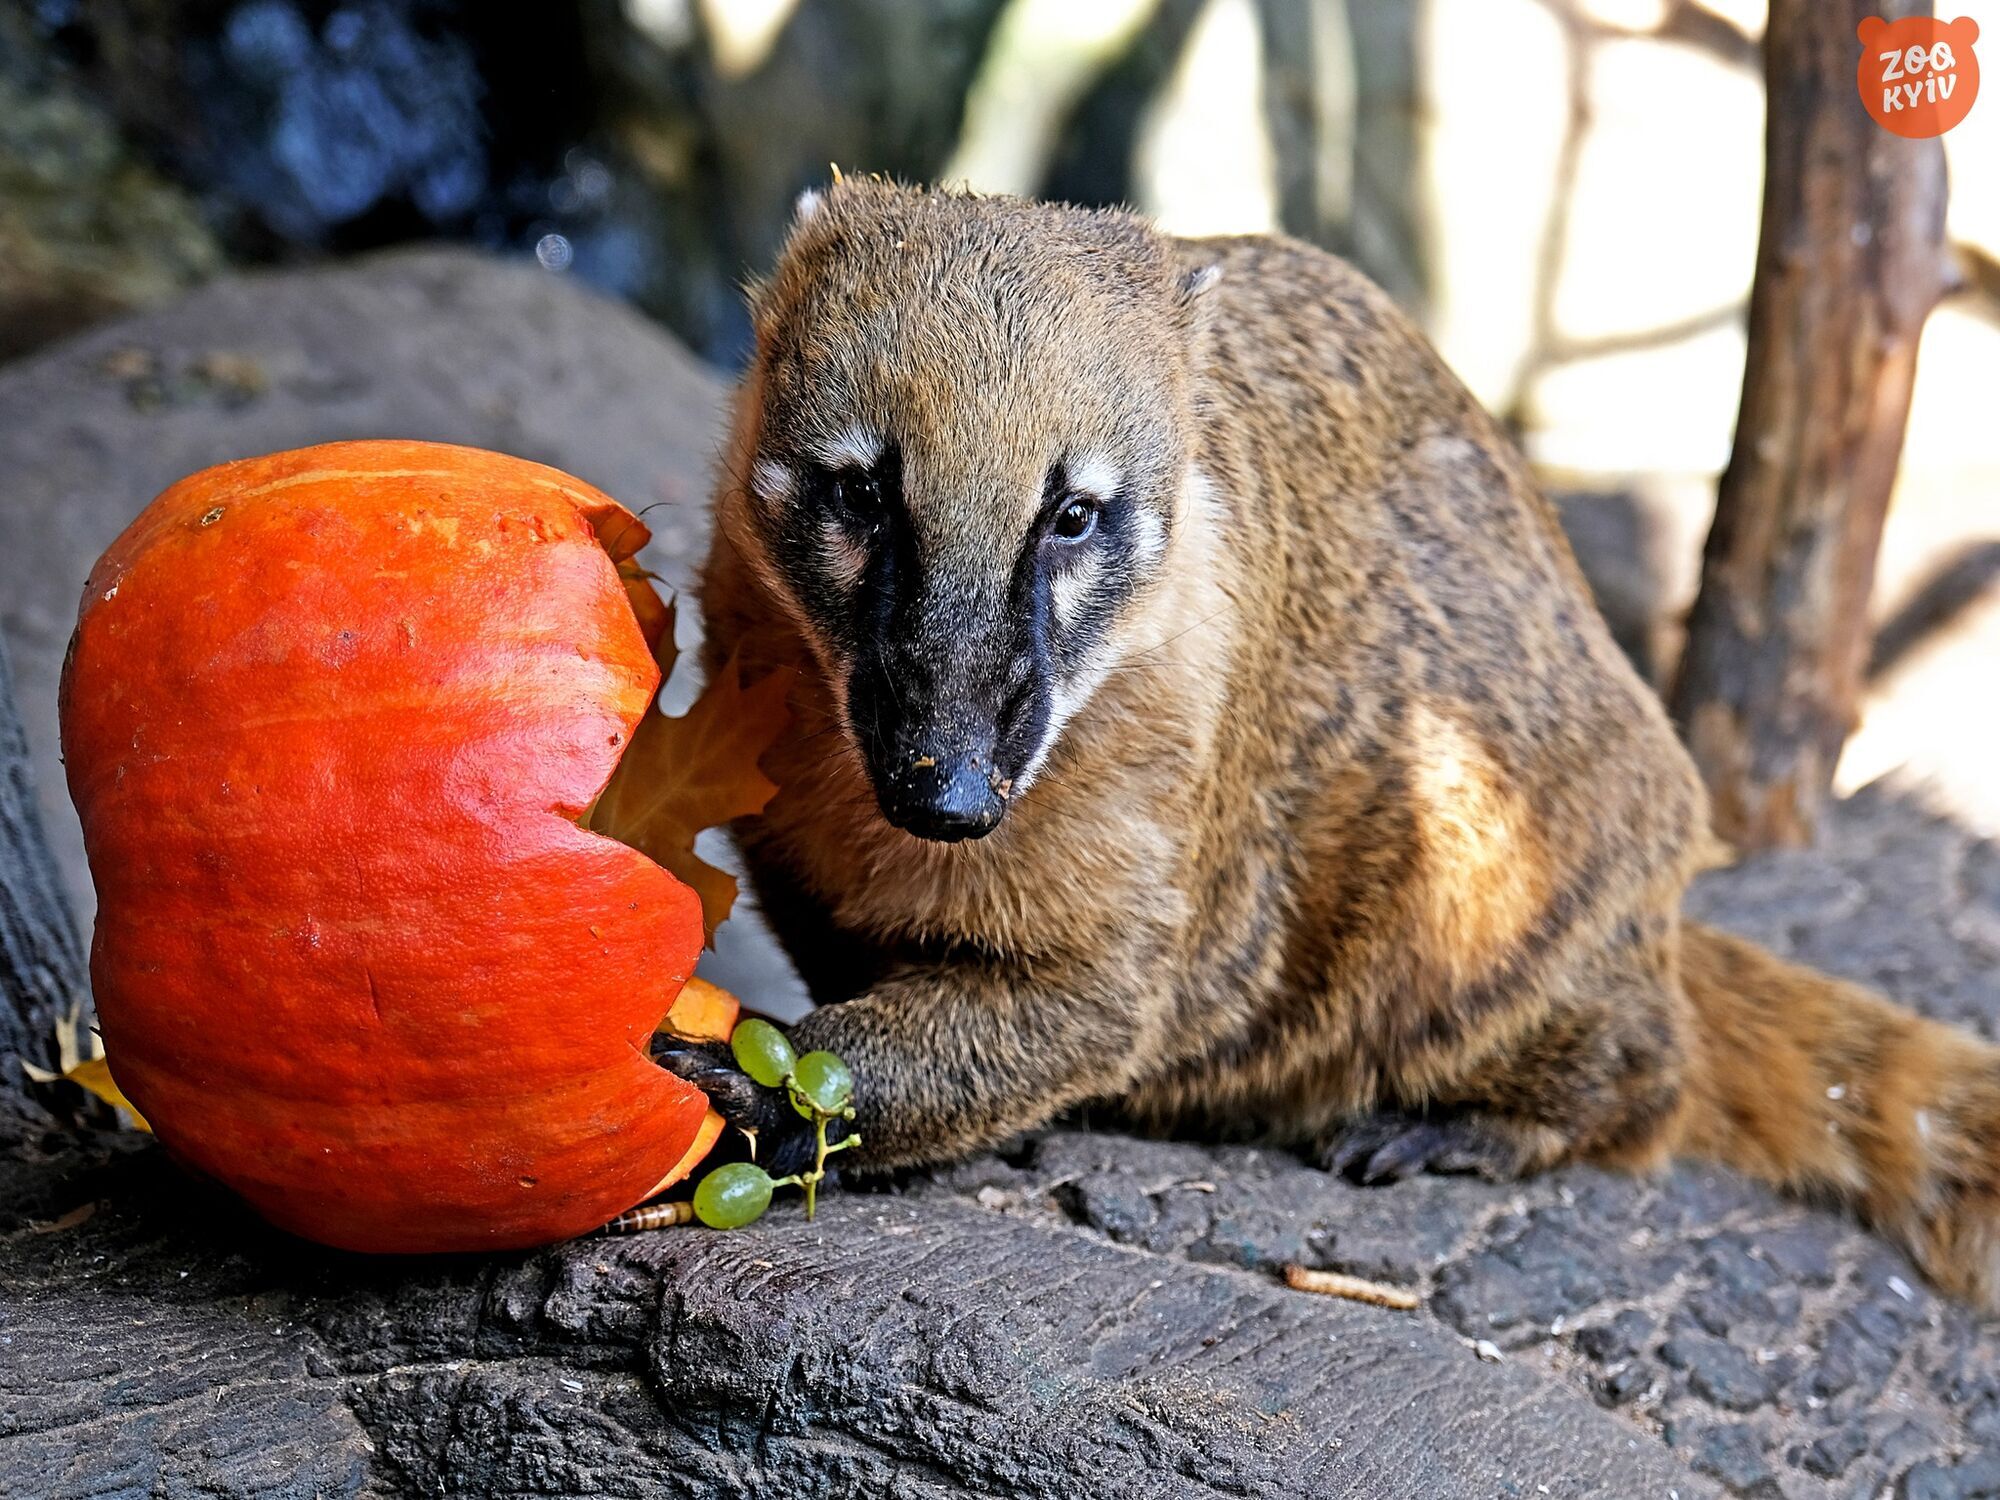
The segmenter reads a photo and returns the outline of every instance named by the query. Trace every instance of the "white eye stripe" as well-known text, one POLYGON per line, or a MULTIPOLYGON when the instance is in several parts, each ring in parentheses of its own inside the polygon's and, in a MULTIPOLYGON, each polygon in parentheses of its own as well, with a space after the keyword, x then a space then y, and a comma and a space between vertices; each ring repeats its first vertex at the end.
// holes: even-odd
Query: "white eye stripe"
POLYGON ((1107 455, 1094 451, 1087 451, 1070 459, 1064 466, 1064 479, 1069 489, 1099 502, 1106 502, 1116 496, 1123 482, 1123 473, 1119 466, 1107 455))
MULTIPOLYGON (((1049 760, 1071 719, 1089 702, 1114 669, 1117 652, 1111 641, 1102 640, 1067 681, 1054 683, 1042 740, 1015 779, 1014 796, 1024 793, 1049 760)), ((1141 566, 1165 553, 1167 525, 1155 511, 1135 507, 1132 528, 1134 552, 1141 566)), ((1191 462, 1184 473, 1184 498, 1190 512, 1212 522, 1220 521, 1221 508, 1214 484, 1206 472, 1191 462)), ((1058 579, 1052 587, 1052 604, 1060 614, 1065 606, 1058 593, 1063 583, 1058 579)), ((1070 597, 1068 607, 1074 609, 1085 597, 1080 591, 1070 597)))
POLYGON ((1085 556, 1055 572, 1050 581, 1050 597, 1052 609, 1060 622, 1070 624, 1077 620, 1095 592, 1101 576, 1101 565, 1095 556, 1085 556))
POLYGON ((1015 778, 1013 794, 1018 797, 1034 781, 1052 753, 1069 721, 1095 693, 1109 674, 1112 666, 1110 652, 1101 650, 1093 655, 1069 685, 1057 685, 1053 692, 1041 742, 1015 778))
POLYGON ((1141 506, 1133 508, 1130 522, 1132 529, 1133 561, 1138 568, 1143 569, 1156 562, 1165 550, 1166 536, 1165 526, 1160 516, 1153 510, 1141 506))
POLYGON ((814 453, 830 468, 856 467, 864 469, 872 468, 882 455, 886 443, 882 435, 860 426, 853 426, 846 429, 817 448, 814 453))
POLYGON ((768 504, 777 504, 791 497, 796 481, 793 472, 783 464, 767 459, 758 461, 752 466, 750 488, 756 497, 768 504))

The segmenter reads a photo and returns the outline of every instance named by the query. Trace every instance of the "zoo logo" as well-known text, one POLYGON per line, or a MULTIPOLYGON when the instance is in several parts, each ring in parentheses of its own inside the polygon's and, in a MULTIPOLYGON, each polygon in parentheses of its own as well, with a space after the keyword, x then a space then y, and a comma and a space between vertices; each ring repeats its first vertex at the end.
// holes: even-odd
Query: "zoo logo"
POLYGON ((1975 20, 1963 17, 1948 23, 1924 16, 1906 18, 1890 23, 1879 17, 1864 18, 1856 30, 1863 46, 1856 79, 1862 103, 1876 123, 1899 136, 1916 139, 1936 137, 1958 125, 1968 113, 1979 91, 1979 69, 1973 46, 1980 32, 1975 20))

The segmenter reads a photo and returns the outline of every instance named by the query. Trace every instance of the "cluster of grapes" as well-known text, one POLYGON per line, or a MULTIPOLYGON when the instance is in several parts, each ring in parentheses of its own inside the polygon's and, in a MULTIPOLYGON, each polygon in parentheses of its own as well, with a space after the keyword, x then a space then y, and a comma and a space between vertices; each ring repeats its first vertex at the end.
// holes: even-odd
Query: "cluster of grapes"
POLYGON ((711 1228, 731 1229, 752 1223, 767 1210, 776 1187, 799 1186, 804 1193, 807 1219, 814 1215, 817 1188, 825 1176, 827 1156, 860 1143, 853 1133, 830 1146, 826 1132, 832 1119, 854 1119, 852 1073, 839 1056, 822 1050, 798 1056, 784 1033, 767 1021, 753 1017, 742 1020, 731 1035, 731 1048, 738 1066, 760 1086, 784 1088, 793 1107, 815 1127, 817 1149, 813 1166, 804 1172, 776 1179, 754 1162, 728 1163, 706 1174, 693 1195, 694 1215, 711 1228))

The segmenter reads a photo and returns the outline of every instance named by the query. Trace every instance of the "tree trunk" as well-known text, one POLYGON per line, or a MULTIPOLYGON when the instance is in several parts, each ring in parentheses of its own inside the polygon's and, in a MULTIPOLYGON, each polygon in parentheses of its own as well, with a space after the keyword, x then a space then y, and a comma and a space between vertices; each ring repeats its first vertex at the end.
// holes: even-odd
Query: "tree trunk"
POLYGON ((1812 838, 1842 744, 1854 723, 1867 655, 1868 603, 1879 538, 1899 458, 1922 325, 1946 282, 1944 161, 1940 142, 1901 139, 1873 123, 1856 97, 1857 23, 1867 15, 1930 14, 1931 5, 1867 0, 1773 0, 1765 46, 1768 112, 1762 231, 1750 309, 1747 369, 1733 452, 1723 478, 1672 706, 1712 795, 1717 832, 1741 848, 1804 844, 1812 838))
POLYGON ((60 1019, 85 994, 82 950, 42 832, 26 740, 14 701, 11 673, 4 644, 0 644, 0 1115, 14 1120, 27 1113, 22 1062, 53 1068, 57 1059, 56 1036, 60 1019))
POLYGON ((1149 21, 1138 29, 1124 53, 1104 70, 1062 122, 1036 197, 1088 206, 1111 206, 1135 200, 1134 162, 1147 112, 1170 81, 1204 8, 1200 0, 1160 0, 1149 21))

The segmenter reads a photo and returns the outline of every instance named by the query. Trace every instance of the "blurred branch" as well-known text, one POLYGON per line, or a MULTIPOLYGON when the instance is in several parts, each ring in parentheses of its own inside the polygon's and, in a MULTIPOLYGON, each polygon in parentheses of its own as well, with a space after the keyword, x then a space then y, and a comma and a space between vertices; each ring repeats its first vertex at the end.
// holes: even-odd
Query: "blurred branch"
POLYGON ((1201 0, 1162 0, 1152 21, 1139 29, 1127 51, 1104 71, 1061 126, 1039 196, 1085 206, 1108 206, 1129 203, 1134 199, 1132 174, 1138 138, 1148 109, 1176 69, 1203 8, 1201 0))
POLYGON ((1766 178, 1743 393, 1732 454, 1724 474, 1671 707, 1710 790, 1718 833, 1742 848, 1809 843, 1856 711, 1868 654, 1868 604, 1880 534, 1899 461, 1922 327, 1944 286, 1945 165, 1938 140, 1905 140, 1877 126, 1854 102, 1854 36, 1864 16, 1930 13, 1929 0, 1773 0, 1766 40, 1766 178))
POLYGON ((1971 311, 1991 322, 2000 324, 2000 260, 1981 247, 1960 241, 1951 248, 1955 278, 1947 293, 1952 300, 1968 303, 1971 311))
POLYGON ((1323 119, 1318 51, 1314 34, 1316 13, 1322 9, 1311 0, 1260 0, 1259 13, 1262 37, 1265 122, 1276 164, 1279 225, 1287 231, 1322 243, 1327 226, 1320 190, 1321 154, 1333 148, 1323 119))
POLYGON ((1279 226, 1286 232, 1342 254, 1368 273, 1406 309, 1421 314, 1429 298, 1431 238, 1424 229, 1424 160, 1418 145, 1420 10, 1403 0, 1258 0, 1264 71, 1264 116, 1277 170, 1279 226))
POLYGON ((1875 633, 1866 675, 1871 685, 1895 671, 1926 642, 1938 635, 2000 585, 2000 540, 1968 543, 1933 571, 1903 605, 1875 633))
POLYGON ((1662 19, 1651 27, 1630 27, 1602 21, 1579 12, 1572 0, 1542 0, 1543 5, 1567 21, 1580 25, 1598 38, 1670 41, 1697 48, 1729 64, 1746 68, 1757 68, 1762 54, 1758 37, 1695 0, 1671 0, 1662 19))
POLYGON ((1505 421, 1517 433, 1525 427, 1525 406, 1537 377, 1563 357, 1556 352, 1562 343, 1555 312, 1582 153, 1590 121, 1589 79, 1594 25, 1563 0, 1543 0, 1562 30, 1566 110, 1563 133, 1554 167, 1548 210, 1536 250, 1529 341, 1513 377, 1511 394, 1505 406, 1505 421))
POLYGON ((1564 43, 1566 115, 1554 170, 1549 209, 1537 249, 1530 335, 1502 410, 1508 426, 1518 433, 1527 425, 1527 406, 1539 377, 1563 363, 1664 346, 1735 323, 1742 315, 1741 303, 1720 307, 1659 327, 1586 339, 1568 338, 1560 332, 1555 314, 1579 169, 1592 117, 1590 87, 1594 48, 1603 41, 1622 39, 1673 41, 1696 46, 1733 65, 1753 66, 1761 55, 1758 39, 1693 0, 1673 0, 1659 24, 1645 28, 1619 26, 1586 14, 1573 0, 1538 0, 1561 28, 1564 43))
POLYGON ((1737 327, 1744 317, 1745 304, 1739 301, 1712 308, 1706 311, 1647 328, 1590 337, 1550 336, 1537 361, 1538 372, 1568 362, 1666 347, 1720 328, 1737 327))

